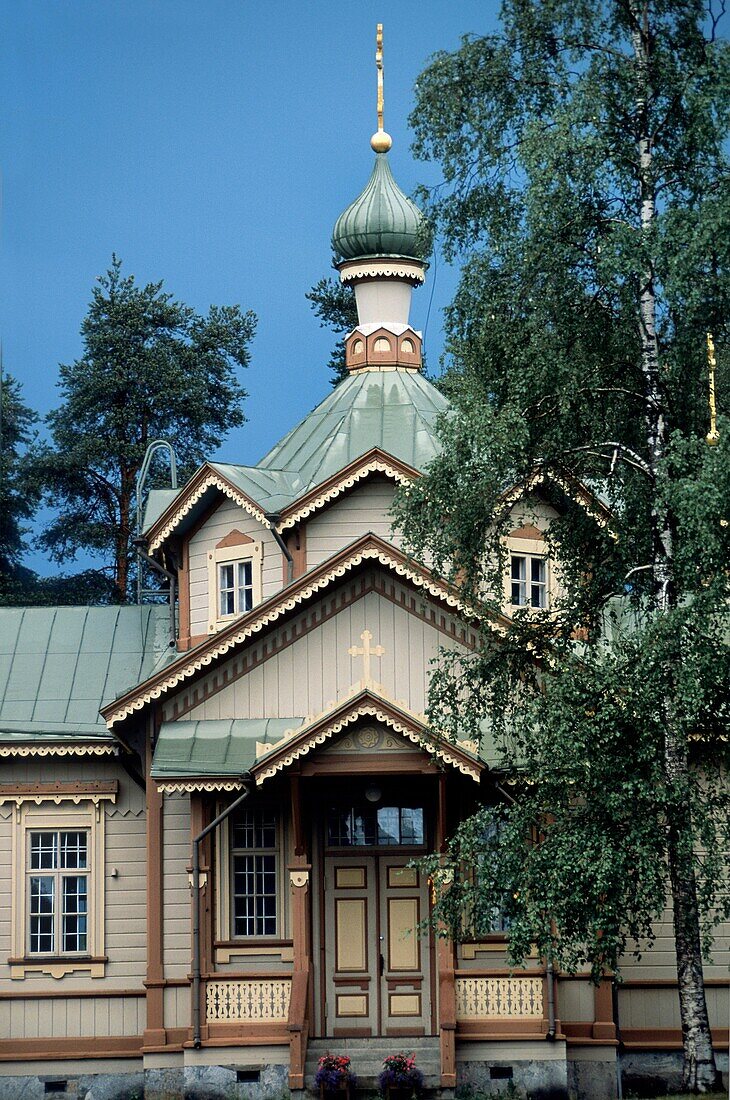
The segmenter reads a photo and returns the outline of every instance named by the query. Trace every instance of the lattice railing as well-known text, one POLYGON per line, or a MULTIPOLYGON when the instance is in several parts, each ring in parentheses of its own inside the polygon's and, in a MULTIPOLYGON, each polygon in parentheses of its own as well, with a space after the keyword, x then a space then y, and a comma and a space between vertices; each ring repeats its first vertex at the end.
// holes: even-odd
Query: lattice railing
POLYGON ((234 1022, 283 1022, 287 1021, 291 991, 291 983, 290 979, 278 980, 245 980, 208 981, 206 988, 206 1021, 211 1022, 229 1021, 234 1022))
POLYGON ((456 978, 456 996, 457 1018, 465 1020, 488 1018, 541 1018, 543 1013, 543 979, 539 977, 501 977, 456 978))

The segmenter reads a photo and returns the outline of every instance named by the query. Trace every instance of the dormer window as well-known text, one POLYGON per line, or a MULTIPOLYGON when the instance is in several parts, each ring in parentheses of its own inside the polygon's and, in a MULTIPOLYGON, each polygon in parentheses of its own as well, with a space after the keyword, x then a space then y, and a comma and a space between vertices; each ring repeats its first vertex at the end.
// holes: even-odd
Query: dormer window
POLYGON ((262 600, 262 563, 263 543, 234 530, 227 536, 208 554, 209 614, 209 632, 213 633, 233 619, 249 611, 262 600))
POLYGON ((525 554, 511 554, 511 605, 518 607, 530 607, 536 609, 545 609, 548 605, 548 590, 547 561, 545 557, 525 554))
POLYGON ((253 590, 253 572, 251 559, 218 565, 219 618, 240 614, 251 609, 254 603, 253 590))

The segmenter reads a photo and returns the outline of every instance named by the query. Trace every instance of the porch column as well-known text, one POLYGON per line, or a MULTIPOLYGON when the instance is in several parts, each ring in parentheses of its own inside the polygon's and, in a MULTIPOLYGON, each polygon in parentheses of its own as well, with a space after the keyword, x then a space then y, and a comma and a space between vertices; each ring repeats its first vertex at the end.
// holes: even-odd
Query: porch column
POLYGON ((290 1037, 289 1089, 303 1089, 312 992, 310 946, 311 867, 306 847, 306 837, 302 817, 300 777, 294 773, 290 778, 291 812, 294 846, 293 857, 288 869, 291 906, 291 921, 293 948, 293 967, 291 996, 288 1025, 290 1037))
POLYGON ((146 741, 145 777, 146 781, 146 860, 147 963, 145 984, 146 994, 146 1025, 143 1036, 143 1048, 157 1048, 166 1046, 166 1033, 164 1025, 163 913, 163 798, 150 774, 153 754, 153 739, 159 727, 159 720, 155 708, 150 718, 146 741))
MULTIPOLYGON (((437 956, 440 1054, 441 1062, 441 1088, 456 1088, 455 1043, 456 1013, 454 944, 449 938, 438 936, 437 941, 437 956)), ((442 772, 438 778, 438 808, 436 826, 436 848, 443 855, 446 850, 446 775, 442 772)))
POLYGON ((598 986, 594 986, 594 1022, 592 1030, 593 1039, 616 1040, 616 1029, 613 1010, 613 979, 605 975, 598 986))

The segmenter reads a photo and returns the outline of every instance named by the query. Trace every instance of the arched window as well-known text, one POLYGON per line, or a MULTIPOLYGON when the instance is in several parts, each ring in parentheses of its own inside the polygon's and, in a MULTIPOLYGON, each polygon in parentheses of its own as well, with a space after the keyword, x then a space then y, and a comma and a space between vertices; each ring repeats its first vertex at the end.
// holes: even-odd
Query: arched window
POLYGON ((413 354, 415 351, 415 346, 412 340, 408 338, 404 338, 401 343, 401 352, 408 354, 413 354))
POLYGON ((374 345, 374 351, 376 352, 387 353, 391 351, 391 346, 389 340, 386 338, 381 336, 376 339, 374 345))
POLYGON ((360 339, 356 339, 352 345, 352 355, 361 355, 364 350, 364 342, 360 339))

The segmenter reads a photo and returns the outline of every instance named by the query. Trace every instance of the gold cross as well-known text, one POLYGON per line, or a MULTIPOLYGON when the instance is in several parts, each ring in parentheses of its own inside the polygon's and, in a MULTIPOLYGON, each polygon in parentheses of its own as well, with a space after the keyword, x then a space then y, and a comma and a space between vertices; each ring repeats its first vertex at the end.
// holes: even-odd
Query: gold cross
POLYGON ((376 33, 376 57, 377 79, 377 110, 378 130, 383 130, 384 99, 383 90, 383 24, 377 24, 376 33))
POLYGON ((381 658, 386 652, 383 646, 377 645, 371 648, 372 635, 369 630, 365 630, 360 636, 363 646, 358 646, 354 645, 348 648, 348 653, 353 657, 363 656, 363 679, 361 682, 363 686, 371 684, 370 660, 371 656, 381 658))

